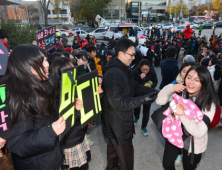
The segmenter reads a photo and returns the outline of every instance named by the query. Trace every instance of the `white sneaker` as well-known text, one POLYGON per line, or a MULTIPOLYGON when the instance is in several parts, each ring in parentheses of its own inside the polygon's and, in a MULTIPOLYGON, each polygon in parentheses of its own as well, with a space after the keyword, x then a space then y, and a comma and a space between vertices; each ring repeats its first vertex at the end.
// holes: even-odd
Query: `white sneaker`
POLYGON ((177 166, 181 164, 182 158, 182 154, 178 155, 175 161, 175 165, 177 166))

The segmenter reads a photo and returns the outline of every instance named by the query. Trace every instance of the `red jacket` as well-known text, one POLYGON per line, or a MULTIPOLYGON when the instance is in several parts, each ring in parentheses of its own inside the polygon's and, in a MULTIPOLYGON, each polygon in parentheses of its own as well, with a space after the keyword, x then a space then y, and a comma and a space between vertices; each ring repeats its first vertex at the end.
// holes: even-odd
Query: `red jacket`
POLYGON ((85 40, 80 43, 78 44, 82 47, 80 48, 83 49, 85 45, 89 44, 87 40, 85 40))
MULTIPOLYGON (((190 28, 189 29, 185 28, 183 31, 184 35, 184 39, 189 39, 191 36, 193 32, 194 31, 190 28)), ((187 27, 190 27, 190 23, 189 25, 188 23, 187 27)))
POLYGON ((60 41, 56 41, 56 49, 59 49, 64 48, 61 42, 60 41))
POLYGON ((1 40, 2 42, 7 49, 8 49, 8 42, 7 42, 2 39, 1 40))

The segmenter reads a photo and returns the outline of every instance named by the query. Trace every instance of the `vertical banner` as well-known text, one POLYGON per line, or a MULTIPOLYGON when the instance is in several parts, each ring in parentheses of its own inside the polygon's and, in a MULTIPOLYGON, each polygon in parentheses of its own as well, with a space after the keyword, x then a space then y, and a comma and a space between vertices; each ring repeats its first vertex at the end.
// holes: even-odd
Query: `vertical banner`
POLYGON ((6 87, 4 86, 0 86, 0 137, 5 139, 9 136, 10 132, 9 127, 11 120, 9 114, 8 108, 6 100, 6 87))
POLYGON ((78 98, 82 101, 83 105, 83 107, 80 111, 81 115, 81 123, 82 127, 85 127, 89 122, 90 121, 96 117, 94 116, 101 114, 102 110, 100 99, 100 96, 97 92, 99 84, 98 79, 98 72, 99 71, 95 70, 91 72, 78 77, 77 80, 77 92, 78 98))
POLYGON ((7 49, 1 41, 0 42, 0 75, 4 75, 6 70, 8 58, 8 50, 7 49))
POLYGON ((45 52, 47 52, 53 48, 55 47, 56 35, 56 31, 55 26, 51 26, 47 27, 38 31, 37 34, 37 43, 38 47, 42 48, 45 52))
POLYGON ((60 135, 59 139, 61 140, 69 130, 75 123, 75 108, 76 90, 76 85, 77 85, 76 81, 77 71, 77 67, 71 67, 73 68, 68 68, 62 69, 61 82, 60 96, 59 115, 64 117, 64 118, 66 122, 66 128, 64 132, 60 135))

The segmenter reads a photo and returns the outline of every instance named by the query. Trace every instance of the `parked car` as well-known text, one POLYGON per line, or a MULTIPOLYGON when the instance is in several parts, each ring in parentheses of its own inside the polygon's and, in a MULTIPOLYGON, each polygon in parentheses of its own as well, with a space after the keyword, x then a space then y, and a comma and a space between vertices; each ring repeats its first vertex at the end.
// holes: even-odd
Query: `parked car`
POLYGON ((100 39, 104 39, 106 33, 105 28, 97 28, 97 29, 90 33, 88 34, 91 36, 95 36, 95 38, 100 39))
POLYGON ((177 32, 181 31, 182 32, 186 27, 186 25, 182 25, 178 26, 175 26, 172 30, 172 31, 177 33, 177 32))
POLYGON ((75 33, 76 37, 78 33, 80 37, 80 38, 88 36, 86 35, 90 33, 85 32, 87 31, 79 30, 81 31, 76 31, 75 33))
POLYGON ((123 36, 124 34, 124 28, 128 29, 127 30, 127 34, 129 37, 129 32, 131 29, 136 30, 137 30, 138 33, 137 34, 138 37, 142 35, 144 35, 145 31, 146 30, 141 30, 143 29, 135 24, 120 24, 118 25, 114 25, 109 27, 106 32, 105 35, 104 39, 112 39, 114 35, 114 30, 117 29, 119 34, 120 32, 123 36))
POLYGON ((213 24, 217 26, 215 27, 222 27, 222 22, 216 22, 213 24))
POLYGON ((148 26, 148 25, 142 28, 144 30, 149 30, 147 29, 151 30, 152 28, 152 26, 148 26))
POLYGON ((60 29, 56 29, 56 32, 60 32, 60 37, 63 37, 61 36, 66 35, 68 38, 69 34, 70 33, 63 31, 58 30, 60 29))
POLYGON ((193 22, 197 24, 199 24, 203 22, 204 21, 202 21, 199 19, 194 19, 193 22))
POLYGON ((89 33, 94 32, 92 31, 96 30, 96 28, 91 28, 87 30, 84 30, 89 33))
POLYGON ((211 29, 213 26, 214 25, 210 23, 207 23, 202 25, 203 27, 203 29, 211 29))
POLYGON ((66 32, 70 35, 68 36, 73 36, 74 34, 74 32, 72 30, 60 29, 60 31, 65 32, 66 32))
POLYGON ((162 24, 159 24, 151 26, 154 28, 155 26, 155 28, 159 28, 163 25, 162 24))
POLYGON ((166 23, 168 24, 164 24, 162 25, 161 24, 160 29, 161 27, 162 26, 162 30, 163 29, 166 29, 173 28, 173 24, 171 23, 166 23))
POLYGON ((194 29, 198 28, 198 26, 197 25, 193 23, 189 23, 191 28, 194 29))

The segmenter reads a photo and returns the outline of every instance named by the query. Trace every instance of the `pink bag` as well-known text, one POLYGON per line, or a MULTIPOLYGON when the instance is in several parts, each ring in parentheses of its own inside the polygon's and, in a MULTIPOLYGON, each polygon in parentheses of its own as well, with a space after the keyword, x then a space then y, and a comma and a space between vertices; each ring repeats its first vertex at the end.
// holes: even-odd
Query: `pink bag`
POLYGON ((176 146, 180 148, 182 148, 184 147, 184 143, 182 138, 183 134, 181 126, 181 122, 180 117, 175 114, 177 104, 181 104, 183 105, 185 109, 183 110, 184 112, 184 116, 191 120, 194 119, 196 123, 198 123, 202 121, 204 115, 202 112, 194 102, 188 99, 184 99, 180 96, 176 94, 173 95, 173 99, 170 103, 170 107, 167 110, 162 113, 167 116, 163 121, 162 132, 163 136, 169 140, 169 142, 176 146))

